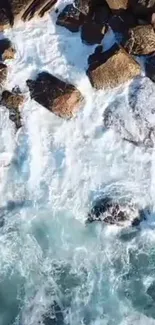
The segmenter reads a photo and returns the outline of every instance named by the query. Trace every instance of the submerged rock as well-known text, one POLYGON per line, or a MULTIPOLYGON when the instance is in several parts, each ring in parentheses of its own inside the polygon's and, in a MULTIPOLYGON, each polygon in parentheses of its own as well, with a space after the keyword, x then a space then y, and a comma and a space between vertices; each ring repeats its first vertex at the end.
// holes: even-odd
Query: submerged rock
POLYGON ((41 72, 37 77, 36 81, 31 80, 27 80, 27 84, 30 90, 31 98, 38 102, 38 103, 46 108, 50 111, 59 116, 65 118, 71 118, 80 108, 83 102, 83 98, 79 90, 75 88, 75 86, 61 80, 46 72, 41 72))
POLYGON ((2 30, 6 27, 11 26, 13 26, 15 22, 21 19, 25 21, 25 20, 29 20, 35 16, 39 16, 41 17, 52 8, 57 1, 58 0, 1 0, 0 3, 0 30, 2 30))
POLYGON ((104 112, 103 118, 104 128, 112 128, 119 134, 122 139, 127 141, 137 146, 154 147, 155 141, 155 110, 154 106, 155 98, 155 86, 153 82, 147 78, 142 78, 142 77, 134 80, 130 85, 128 89, 128 98, 124 98, 123 96, 119 96, 108 106, 104 112))
POLYGON ((54 303, 51 307, 50 311, 44 315, 43 316, 43 324, 46 325, 61 325, 59 324, 63 325, 64 324, 64 320, 63 313, 59 305, 55 302, 54 303))
POLYGON ((83 23, 85 19, 85 15, 83 14, 71 4, 69 5, 67 5, 64 9, 59 15, 56 22, 57 25, 62 26, 68 29, 69 31, 74 32, 78 32, 80 27, 83 23))
POLYGON ((155 301, 155 281, 153 282, 152 282, 150 286, 149 286, 147 290, 147 294, 155 301))
POLYGON ((153 27, 150 25, 143 25, 141 26, 137 26, 133 28, 128 31, 128 36, 125 42, 124 47, 129 54, 138 55, 147 55, 152 53, 155 52, 155 33, 153 27))
MULTIPOLYGON (((97 89, 108 88, 113 88, 125 83, 126 82, 139 75, 140 75, 141 71, 140 65, 121 48, 116 44, 111 48, 111 49, 101 54, 98 61, 95 58, 95 62, 91 62, 87 71, 88 76, 93 87, 97 89)), ((89 58, 88 61, 89 63, 89 58)))
POLYGON ((115 224, 121 226, 125 225, 129 225, 138 226, 142 220, 143 215, 141 213, 136 207, 131 204, 123 204, 119 202, 115 201, 112 198, 108 197, 104 197, 106 198, 98 199, 96 202, 88 215, 87 222, 92 223, 90 222, 97 221, 102 221, 105 223, 113 225, 115 224))
POLYGON ((24 102, 24 97, 21 93, 11 92, 6 90, 2 92, 1 105, 5 106, 8 110, 9 108, 9 116, 10 120, 14 122, 16 127, 16 129, 18 129, 22 126, 21 121, 21 116, 19 111, 20 105, 21 107, 24 102))

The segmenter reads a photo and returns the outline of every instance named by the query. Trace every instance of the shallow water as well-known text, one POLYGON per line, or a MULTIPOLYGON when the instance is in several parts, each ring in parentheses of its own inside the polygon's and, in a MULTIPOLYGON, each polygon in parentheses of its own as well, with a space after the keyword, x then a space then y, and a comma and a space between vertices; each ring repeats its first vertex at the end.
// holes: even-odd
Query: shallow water
MULTIPOLYGON (((73 34, 60 27, 55 27, 56 14, 54 13, 44 21, 20 25, 4 34, 15 44, 17 55, 15 61, 8 61, 9 68, 8 89, 18 85, 28 98, 22 110, 23 128, 15 135, 14 126, 8 117, 8 112, 0 106, 0 214, 4 219, 4 225, 0 229, 0 325, 64 325, 130 325, 155 324, 155 296, 147 291, 151 284, 155 286, 155 219, 154 215, 155 183, 154 148, 136 147, 122 140, 115 130, 107 130, 103 128, 103 112, 114 101, 121 102, 120 109, 127 104, 130 84, 109 93, 102 91, 94 91, 91 87, 85 73, 88 55, 93 52, 94 47, 82 45, 79 34, 73 34), (85 105, 74 119, 65 121, 55 116, 29 98, 26 80, 41 71, 47 71, 76 85, 85 97, 85 105), (100 224, 85 224, 87 215, 93 201, 103 194, 130 200, 141 208, 152 205, 151 217, 137 229, 124 229, 114 226, 104 226, 100 224), (56 310, 57 320, 52 319, 56 310)), ((141 98, 141 105, 147 109, 152 97, 146 99, 145 92, 141 98)), ((112 34, 105 41, 105 48, 108 48, 113 40, 112 34)), ((130 121, 130 112, 125 108, 124 121, 130 121)), ((130 127, 134 135, 137 130, 131 123, 130 127)), ((59 1, 58 6, 63 7, 67 1, 59 1)), ((149 81, 146 77, 144 82, 149 85, 149 81)))

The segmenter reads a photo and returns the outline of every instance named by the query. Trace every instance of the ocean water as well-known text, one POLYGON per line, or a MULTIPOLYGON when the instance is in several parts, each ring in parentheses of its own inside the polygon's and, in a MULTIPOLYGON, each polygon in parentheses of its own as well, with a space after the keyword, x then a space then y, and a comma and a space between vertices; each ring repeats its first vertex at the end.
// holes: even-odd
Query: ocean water
MULTIPOLYGON (((21 112, 23 123, 22 129, 15 134, 14 126, 8 117, 8 112, 4 107, 0 107, 0 215, 3 222, 0 229, 0 325, 155 325, 155 216, 154 212, 155 192, 155 153, 152 147, 136 146, 122 139, 115 129, 104 129, 103 124, 103 115, 107 107, 115 102, 132 134, 137 138, 141 135, 134 122, 128 107, 130 83, 110 92, 96 91, 92 88, 86 76, 87 58, 94 51, 94 47, 82 44, 79 33, 75 34, 55 25, 56 13, 52 13, 45 20, 21 24, 5 32, 5 36, 9 38, 15 46, 17 52, 15 60, 6 62, 9 67, 9 74, 6 88, 10 90, 18 85, 27 98, 21 112), (49 112, 30 98, 26 82, 27 78, 32 78, 42 71, 46 71, 72 83, 80 89, 85 98, 85 104, 75 118, 65 121, 49 112), (138 204, 140 208, 151 207, 151 216, 137 228, 122 228, 115 226, 105 226, 100 223, 86 224, 87 215, 95 199, 105 194, 138 204)), ((142 74, 144 90, 140 95, 139 105, 147 117, 147 110, 154 105, 153 96, 154 86, 142 74), (152 92, 148 97, 148 91, 152 86, 152 92)), ((113 42, 113 35, 109 34, 103 44, 106 50, 113 42)), ((68 1, 60 0, 56 6, 63 8, 68 1)))

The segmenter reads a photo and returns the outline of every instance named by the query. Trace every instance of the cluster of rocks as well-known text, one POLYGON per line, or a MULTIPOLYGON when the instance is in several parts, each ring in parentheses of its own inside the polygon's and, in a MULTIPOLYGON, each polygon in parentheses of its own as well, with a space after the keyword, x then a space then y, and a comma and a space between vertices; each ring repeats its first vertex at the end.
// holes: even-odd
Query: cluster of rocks
POLYGON ((148 56, 145 63, 146 75, 154 81, 155 67, 155 58, 154 54, 155 50, 155 34, 154 30, 155 24, 155 1, 147 0, 94 0, 75 0, 73 4, 68 5, 59 15, 57 19, 57 25, 63 26, 73 32, 80 31, 82 41, 87 44, 91 45, 96 44, 100 44, 100 46, 96 48, 95 53, 89 57, 87 74, 93 87, 97 89, 113 88, 141 74, 141 66, 140 66, 136 56, 148 56), (109 30, 113 31, 116 42, 109 51, 105 51, 101 44, 104 37, 109 30))

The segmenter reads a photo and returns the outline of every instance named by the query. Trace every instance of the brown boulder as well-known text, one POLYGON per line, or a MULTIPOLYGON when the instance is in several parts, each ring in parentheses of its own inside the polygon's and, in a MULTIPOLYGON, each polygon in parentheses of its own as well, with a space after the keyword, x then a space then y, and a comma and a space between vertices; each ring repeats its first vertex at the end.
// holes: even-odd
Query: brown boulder
POLYGON ((40 73, 35 81, 31 80, 27 80, 27 84, 29 88, 32 100, 33 99, 53 113, 63 118, 70 118, 80 109, 83 98, 80 92, 72 85, 62 81, 50 74, 46 72, 40 73))
POLYGON ((129 0, 106 0, 107 3, 110 9, 115 12, 115 11, 126 10, 128 8, 129 4, 129 0))
POLYGON ((64 9, 59 15, 56 22, 57 25, 62 26, 68 29, 69 31, 74 32, 78 32, 80 27, 83 23, 85 19, 85 15, 84 15, 76 8, 71 4, 69 5, 67 5, 64 9))
POLYGON ((124 43, 124 47, 128 53, 135 55, 144 55, 153 54, 151 53, 155 52, 155 33, 151 25, 144 25, 140 26, 137 26, 133 28, 131 28, 128 32, 128 36, 124 43))
POLYGON ((6 27, 11 26, 18 20, 21 19, 25 21, 25 20, 29 20, 35 16, 37 16, 36 15, 41 17, 45 14, 44 13, 50 10, 56 2, 58 0, 1 0, 0 3, 0 30, 2 30, 6 27))
POLYGON ((9 108, 9 116, 10 120, 11 120, 15 123, 16 129, 18 129, 22 126, 21 121, 21 116, 19 111, 20 105, 21 107, 24 102, 24 97, 21 93, 14 91, 11 92, 7 90, 3 91, 1 99, 1 105, 5 106, 8 110, 9 108))
POLYGON ((138 63, 134 61, 132 57, 131 57, 121 48, 116 44, 114 44, 112 48, 109 50, 100 54, 100 60, 95 59, 95 61, 91 63, 87 71, 88 76, 93 87, 97 89, 108 88, 113 88, 118 86, 122 84, 139 75, 140 75, 141 69, 138 63))
POLYGON ((107 31, 107 27, 105 25, 101 24, 97 24, 93 22, 88 22, 84 23, 81 29, 81 36, 82 42, 83 42, 90 45, 99 44, 100 44, 104 36, 107 31))
POLYGON ((0 64, 0 89, 3 87, 7 77, 7 66, 5 64, 1 63, 0 64))
POLYGON ((1 60, 12 59, 14 58, 16 52, 11 43, 9 39, 1 39, 0 42, 0 58, 1 60))

